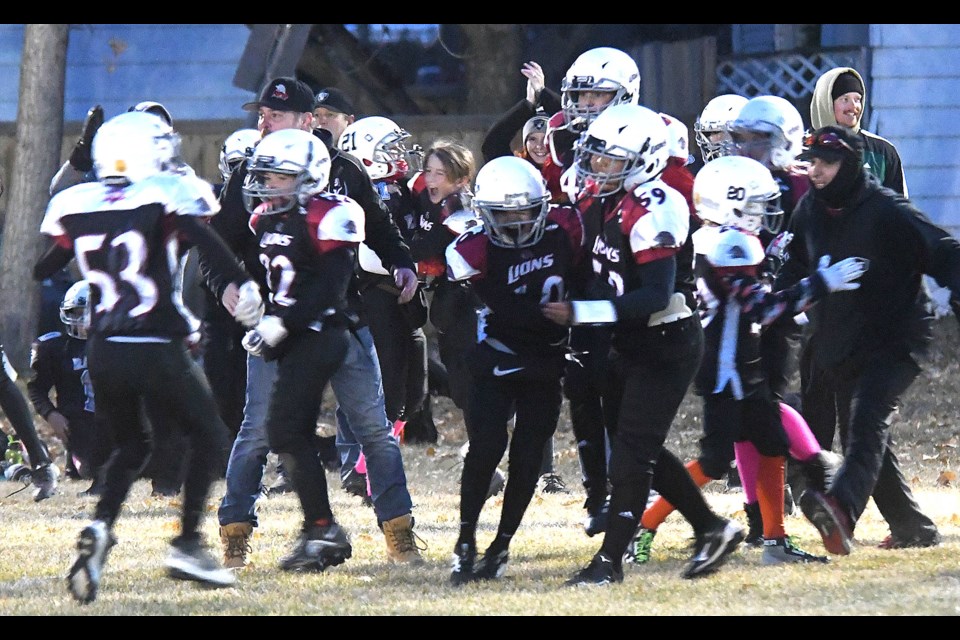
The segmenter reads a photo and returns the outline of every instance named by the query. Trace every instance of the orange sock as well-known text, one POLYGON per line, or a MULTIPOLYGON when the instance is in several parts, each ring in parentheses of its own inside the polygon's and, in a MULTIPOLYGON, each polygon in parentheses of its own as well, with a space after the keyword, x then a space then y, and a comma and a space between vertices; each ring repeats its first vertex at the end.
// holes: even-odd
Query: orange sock
POLYGON ((784 499, 785 457, 771 457, 760 455, 757 483, 757 490, 758 498, 764 530, 764 539, 770 539, 786 537, 784 522, 784 499))
MULTIPOLYGON (((672 504, 662 497, 658 497, 655 501, 644 513, 641 519, 641 526, 650 530, 656 530, 674 510, 675 508, 672 504)), ((685 467, 696 485, 701 487, 714 479, 709 477, 704 473, 698 460, 694 460, 687 463, 685 467)))

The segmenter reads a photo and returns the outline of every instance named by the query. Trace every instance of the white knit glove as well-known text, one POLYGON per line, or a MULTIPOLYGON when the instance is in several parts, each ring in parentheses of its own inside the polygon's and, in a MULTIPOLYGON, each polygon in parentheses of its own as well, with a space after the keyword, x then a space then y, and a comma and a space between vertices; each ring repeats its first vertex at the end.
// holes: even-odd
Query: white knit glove
POLYGON ((830 292, 852 290, 860 288, 860 282, 853 282, 861 277, 869 267, 869 262, 866 258, 850 257, 830 265, 831 256, 825 254, 819 261, 817 272, 824 281, 830 292))
POLYGON ((254 327, 261 319, 264 312, 264 306, 258 285, 253 280, 248 280, 241 285, 238 292, 239 298, 235 308, 234 315, 235 319, 246 327, 254 327))

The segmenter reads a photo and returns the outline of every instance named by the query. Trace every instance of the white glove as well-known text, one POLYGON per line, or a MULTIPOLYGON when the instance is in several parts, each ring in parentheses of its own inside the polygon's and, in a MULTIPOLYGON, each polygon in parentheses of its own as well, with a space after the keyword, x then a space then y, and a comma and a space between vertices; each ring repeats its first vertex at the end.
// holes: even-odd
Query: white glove
POLYGON ((254 328, 253 331, 259 333, 265 343, 271 347, 274 347, 282 341, 288 334, 281 318, 266 314, 254 328))
POLYGON ((235 319, 246 327, 254 327, 261 319, 264 312, 264 306, 258 285, 253 280, 248 280, 241 285, 238 292, 239 298, 235 308, 234 315, 235 319))
POLYGON ((825 254, 819 261, 817 272, 823 280, 830 292, 859 289, 860 283, 854 281, 861 277, 869 266, 869 262, 866 258, 850 257, 830 265, 831 256, 825 254))

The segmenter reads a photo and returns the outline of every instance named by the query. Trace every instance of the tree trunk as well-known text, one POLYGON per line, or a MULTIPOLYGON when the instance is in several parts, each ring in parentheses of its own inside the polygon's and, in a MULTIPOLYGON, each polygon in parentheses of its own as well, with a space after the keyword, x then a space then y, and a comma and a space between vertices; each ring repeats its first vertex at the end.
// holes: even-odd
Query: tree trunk
POLYGON ((500 114, 525 96, 524 89, 526 81, 520 72, 521 67, 522 35, 521 26, 513 24, 460 24, 467 43, 465 59, 469 89, 467 100, 467 112, 479 114, 500 114))
POLYGON ((7 192, 9 198, 0 251, 0 327, 4 350, 10 362, 20 375, 28 375, 30 348, 36 332, 40 302, 40 285, 32 279, 32 268, 46 246, 38 230, 49 199, 49 183, 58 168, 63 130, 65 66, 68 37, 68 24, 26 24, 24 34, 24 42, 20 73, 19 96, 14 167, 8 173, 11 177, 7 192))

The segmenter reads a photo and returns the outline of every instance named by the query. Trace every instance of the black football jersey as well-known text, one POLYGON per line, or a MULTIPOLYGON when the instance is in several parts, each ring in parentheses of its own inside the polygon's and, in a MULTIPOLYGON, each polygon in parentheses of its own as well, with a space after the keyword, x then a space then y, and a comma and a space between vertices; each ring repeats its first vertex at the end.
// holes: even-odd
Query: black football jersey
POLYGON ((323 194, 310 200, 304 210, 272 215, 253 215, 250 219, 250 226, 256 237, 259 248, 259 260, 266 271, 269 291, 265 312, 283 318, 289 329, 310 324, 345 309, 347 289, 353 273, 356 245, 364 239, 364 211, 355 201, 345 196, 323 194), (342 248, 350 250, 334 265, 323 260, 326 255, 342 248))
MULTIPOLYGON (((665 257, 676 257, 688 240, 690 217, 687 202, 681 194, 660 180, 653 180, 639 186, 627 195, 607 214, 590 250, 595 280, 594 298, 613 299, 642 286, 643 282, 636 267, 665 257)), ((619 333, 647 327, 648 317, 618 321, 615 331, 619 333)), ((678 281, 675 290, 687 293, 687 288, 678 281)), ((692 293, 687 305, 693 308, 692 293)))
MULTIPOLYGON (((192 245, 179 231, 178 217, 208 217, 216 213, 219 207, 208 183, 196 177, 163 173, 120 188, 96 182, 84 183, 58 193, 49 203, 40 231, 53 237, 59 246, 72 250, 83 276, 91 285, 92 322, 91 335, 142 338, 185 336, 192 331, 191 317, 180 296, 181 256, 192 245)), ((228 275, 241 276, 239 266, 233 263, 228 275)))
POLYGON ((569 330, 545 318, 541 310, 541 304, 566 300, 574 268, 583 257, 583 226, 578 212, 570 207, 555 206, 550 210, 542 239, 531 247, 520 249, 500 247, 490 242, 480 226, 461 235, 446 251, 448 278, 452 280, 469 280, 485 306, 481 312, 478 339, 493 338, 517 353, 549 353, 564 348, 569 330))
POLYGON ((31 354, 31 367, 35 375, 27 384, 28 395, 37 413, 44 417, 52 411, 57 410, 71 422, 91 418, 95 410, 94 392, 87 366, 86 341, 55 331, 40 336, 33 344, 31 354), (56 402, 51 401, 49 395, 51 390, 55 390, 56 402))

